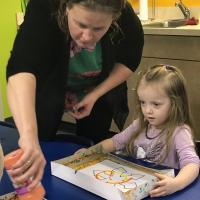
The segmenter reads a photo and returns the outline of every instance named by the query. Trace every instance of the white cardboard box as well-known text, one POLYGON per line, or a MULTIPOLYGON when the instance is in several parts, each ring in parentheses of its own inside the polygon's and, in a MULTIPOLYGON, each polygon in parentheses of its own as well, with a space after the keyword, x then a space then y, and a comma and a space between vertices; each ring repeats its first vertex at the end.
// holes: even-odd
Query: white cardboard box
MULTIPOLYGON (((51 162, 51 171, 52 175, 53 175, 82 188, 102 197, 109 200, 139 200, 147 197, 149 192, 152 188, 157 179, 154 175, 155 170, 138 165, 132 163, 110 154, 97 153, 93 153, 89 155, 85 154, 81 156, 82 155, 75 155, 51 162)), ((166 174, 174 176, 174 170, 161 170, 160 173, 166 174)))

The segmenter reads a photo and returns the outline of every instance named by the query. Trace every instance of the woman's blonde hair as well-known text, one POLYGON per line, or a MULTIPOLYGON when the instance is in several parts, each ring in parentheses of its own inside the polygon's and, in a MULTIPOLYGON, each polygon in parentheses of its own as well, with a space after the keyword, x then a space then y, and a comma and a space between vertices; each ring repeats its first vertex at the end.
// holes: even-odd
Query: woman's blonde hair
POLYGON ((67 22, 66 8, 71 8, 75 5, 80 5, 93 10, 96 11, 100 11, 107 12, 113 14, 113 24, 117 27, 116 20, 120 15, 121 14, 121 10, 125 7, 125 2, 126 4, 127 0, 59 0, 59 8, 57 14, 57 18, 58 24, 60 28, 63 32, 68 33, 67 22))
MULTIPOLYGON (((149 68, 142 75, 138 82, 136 89, 137 90, 142 80, 146 82, 144 83, 150 84, 155 82, 159 84, 163 87, 171 102, 171 106, 170 108, 168 117, 164 125, 166 127, 165 131, 167 135, 166 140, 166 148, 167 150, 165 154, 160 157, 162 159, 157 162, 161 163, 166 157, 169 151, 170 144, 174 131, 176 127, 181 125, 186 124, 191 128, 192 132, 194 131, 193 125, 188 97, 186 89, 186 82, 184 77, 179 69, 173 66, 160 64, 161 65, 156 65, 149 68)), ((136 134, 132 137, 127 146, 127 150, 129 154, 133 154, 133 148, 134 140, 138 137, 140 133, 147 129, 148 123, 144 118, 141 108, 139 99, 136 93, 136 112, 134 118, 139 120, 139 127, 136 134)))

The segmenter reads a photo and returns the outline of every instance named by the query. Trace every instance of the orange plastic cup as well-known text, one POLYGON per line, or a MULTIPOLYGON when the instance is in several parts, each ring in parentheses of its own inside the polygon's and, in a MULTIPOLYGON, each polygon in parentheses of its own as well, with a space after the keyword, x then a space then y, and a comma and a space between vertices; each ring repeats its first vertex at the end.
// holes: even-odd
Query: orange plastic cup
POLYGON ((0 180, 1 182, 1 178, 3 174, 3 169, 4 163, 3 159, 4 161, 3 149, 2 151, 1 142, 0 144, 0 180))
MULTIPOLYGON (((18 195, 18 199, 21 200, 42 200, 45 194, 45 192, 44 188, 40 182, 38 185, 34 190, 30 191, 27 190, 28 182, 27 180, 27 183, 23 184, 22 186, 18 186, 14 184, 13 185, 15 188, 16 192, 18 195)), ((12 167, 19 159, 22 155, 23 153, 24 152, 20 149, 17 150, 12 152, 8 154, 4 157, 4 166, 7 171, 7 172, 9 176, 9 171, 12 167)), ((13 179, 10 176, 11 180, 13 179)))

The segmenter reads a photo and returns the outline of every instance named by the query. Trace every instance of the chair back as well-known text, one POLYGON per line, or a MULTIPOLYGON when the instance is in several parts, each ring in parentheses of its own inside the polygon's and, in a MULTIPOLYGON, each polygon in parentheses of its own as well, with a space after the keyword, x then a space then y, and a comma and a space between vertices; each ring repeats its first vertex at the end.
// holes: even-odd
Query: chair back
POLYGON ((199 141, 195 141, 196 150, 199 157, 200 157, 200 141, 198 140, 199 141))
POLYGON ((18 148, 18 144, 19 136, 18 132, 14 125, 13 125, 10 123, 2 121, 0 121, 0 141, 4 155, 5 155, 18 148))

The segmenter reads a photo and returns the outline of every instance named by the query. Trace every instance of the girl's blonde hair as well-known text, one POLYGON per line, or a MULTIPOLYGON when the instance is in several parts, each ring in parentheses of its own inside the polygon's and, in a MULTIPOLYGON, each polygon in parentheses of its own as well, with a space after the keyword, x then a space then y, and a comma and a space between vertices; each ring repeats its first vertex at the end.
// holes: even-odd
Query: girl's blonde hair
POLYGON ((59 2, 59 8, 57 14, 57 18, 58 24, 61 30, 67 34, 68 33, 67 22, 66 8, 71 8, 75 5, 80 5, 93 10, 95 11, 99 11, 106 12, 113 14, 113 24, 117 27, 116 20, 120 15, 121 14, 121 10, 125 7, 125 2, 126 4, 127 0, 58 0, 59 2))
MULTIPOLYGON (((186 82, 184 77, 179 69, 173 66, 160 64, 161 65, 156 65, 149 68, 142 75, 137 85, 136 90, 137 91, 139 84, 140 86, 141 81, 145 81, 145 83, 149 84, 157 82, 161 85, 170 99, 171 103, 171 107, 170 108, 168 117, 164 125, 166 127, 165 131, 167 135, 166 140, 166 148, 167 150, 165 154, 160 157, 162 159, 157 162, 160 163, 164 161, 169 151, 170 144, 174 131, 176 127, 181 125, 186 124, 191 128, 192 132, 194 131, 193 125, 188 97, 186 89, 186 82)), ((136 93, 136 112, 134 118, 139 120, 139 127, 136 134, 132 137, 127 146, 127 150, 129 154, 133 154, 133 148, 134 140, 138 137, 140 133, 147 129, 148 123, 144 118, 141 108, 139 99, 136 93)))

